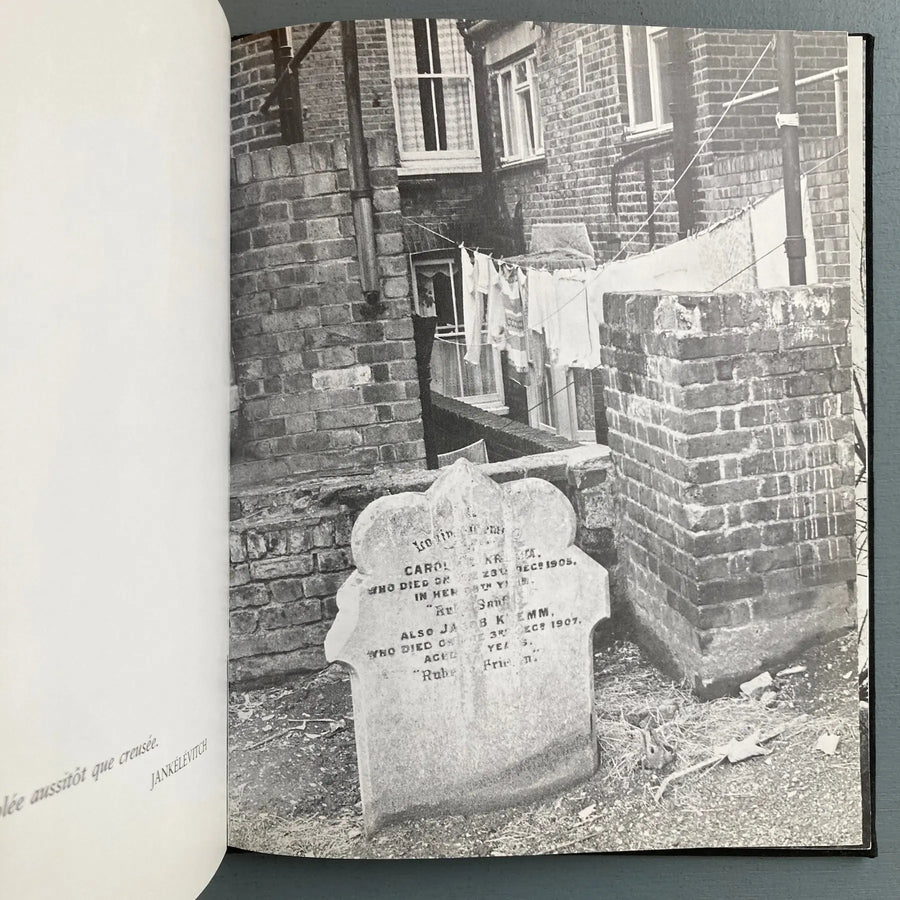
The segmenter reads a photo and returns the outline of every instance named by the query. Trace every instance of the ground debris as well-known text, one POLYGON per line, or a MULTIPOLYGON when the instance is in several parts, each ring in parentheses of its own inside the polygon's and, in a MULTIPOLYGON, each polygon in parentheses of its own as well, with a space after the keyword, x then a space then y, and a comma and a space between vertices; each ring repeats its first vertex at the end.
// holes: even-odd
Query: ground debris
POLYGON ((838 735, 827 733, 821 735, 816 742, 814 749, 823 753, 831 757, 836 751, 840 738, 838 735))
POLYGON ((658 803, 669 784, 686 776, 712 767, 726 760, 735 763, 759 755, 768 755, 770 751, 759 746, 759 745, 787 732, 792 733, 805 723, 809 718, 805 713, 788 722, 780 725, 765 734, 754 733, 742 741, 734 740, 727 744, 714 748, 714 755, 694 765, 673 773, 663 779, 653 797, 658 803))
POLYGON ((740 685, 740 689, 741 693, 750 698, 757 698, 765 692, 773 683, 773 679, 769 671, 764 671, 754 678, 740 685))
POLYGON ((761 737, 758 731, 743 739, 734 739, 727 744, 715 748, 715 753, 726 758, 732 764, 739 762, 752 757, 769 755, 772 751, 758 745, 761 737))
POLYGON ((807 671, 807 665, 796 665, 781 670, 776 673, 776 677, 779 678, 797 674, 801 674, 807 671))

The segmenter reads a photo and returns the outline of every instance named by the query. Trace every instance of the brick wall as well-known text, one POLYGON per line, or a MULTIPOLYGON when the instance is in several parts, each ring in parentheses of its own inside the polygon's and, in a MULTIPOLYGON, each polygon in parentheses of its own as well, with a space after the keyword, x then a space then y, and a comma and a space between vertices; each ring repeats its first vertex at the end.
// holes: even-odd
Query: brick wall
MULTIPOLYGON (((325 666, 323 640, 336 613, 335 595, 353 567, 350 539, 353 524, 363 508, 376 498, 393 492, 426 490, 439 473, 422 471, 363 478, 336 477, 294 482, 289 487, 233 488, 231 503, 230 681, 243 686, 268 682, 325 666)), ((523 477, 544 477, 564 491, 576 507, 578 525, 575 543, 609 569, 616 564, 612 535, 612 502, 607 475, 610 465, 606 448, 580 448, 488 465, 483 470, 500 482, 523 477)))
POLYGON ((260 115, 258 110, 274 83, 275 64, 270 34, 266 33, 238 39, 231 43, 231 142, 233 155, 273 146, 281 142, 278 114, 260 115))
POLYGON ((434 427, 438 453, 444 453, 464 447, 481 439, 485 440, 489 462, 515 459, 519 457, 574 448, 577 444, 561 436, 534 428, 522 422, 482 410, 455 399, 433 394, 434 427))
MULTIPOLYGON (((850 280, 849 206, 846 137, 832 138, 803 142, 800 146, 801 171, 809 172, 807 186, 812 216, 819 280, 828 282, 850 280)), ((770 149, 743 154, 733 154, 716 162, 711 173, 699 180, 700 188, 705 197, 704 206, 711 221, 722 218, 746 205, 750 200, 764 197, 782 188, 782 158, 780 149, 770 149)))
MULTIPOLYGON (((482 178, 479 174, 445 174, 400 179, 403 214, 431 229, 491 247, 496 245, 493 223, 486 222, 482 178)), ((282 144, 277 108, 262 117, 257 111, 274 84, 274 61, 269 33, 241 38, 232 43, 231 103, 233 156, 282 144)), ((299 69, 298 81, 303 111, 304 141, 330 140, 348 132, 339 28, 337 22, 319 41, 299 69)), ((358 20, 357 37, 364 130, 367 136, 383 135, 396 137, 385 20, 358 20)), ((413 226, 409 228, 409 249, 450 246, 413 226)), ((315 25, 293 25, 292 32, 295 52, 301 45, 315 25)))
POLYGON ((384 137, 368 142, 373 185, 382 308, 375 310, 361 296, 348 178, 346 146, 344 141, 306 143, 245 153, 233 159, 232 210, 232 343, 235 377, 240 393, 238 458, 232 468, 232 480, 243 482, 300 474, 424 465, 424 449, 410 306, 410 285, 402 235, 393 143, 384 137))
POLYGON ((793 654, 801 646, 852 624, 854 502, 849 339, 849 288, 844 286, 798 288, 739 295, 606 295, 603 337, 610 447, 613 452, 619 508, 617 533, 632 610, 643 634, 670 667, 688 678, 699 693, 712 693, 793 654))
MULTIPOLYGON (((621 28, 553 22, 549 38, 539 39, 536 46, 541 115, 544 126, 545 159, 497 169, 497 177, 503 200, 509 210, 522 202, 526 241, 530 241, 533 221, 585 221, 591 239, 601 258, 612 254, 611 241, 631 222, 630 197, 624 198, 623 221, 615 221, 608 202, 613 148, 623 135, 624 123, 620 91, 625 86, 622 77, 621 28), (575 42, 579 37, 583 40, 588 88, 587 93, 578 94, 575 42)), ((501 153, 500 113, 496 82, 490 79, 495 155, 499 161, 501 153)))
MULTIPOLYGON (((266 33, 242 38, 233 42, 231 78, 232 154, 236 155, 282 143, 277 105, 266 115, 260 116, 257 111, 273 87, 275 69, 270 35, 266 33)), ((330 140, 347 132, 347 123, 339 24, 335 22, 321 38, 299 69, 298 80, 303 116, 304 140, 309 141, 330 140)), ((357 37, 364 129, 367 136, 394 133, 393 108, 384 20, 358 20, 357 37)), ((303 24, 292 27, 294 51, 299 49, 315 25, 303 24)))
POLYGON ((439 238, 412 223, 416 223, 458 241, 466 241, 470 246, 497 247, 496 230, 493 218, 485 208, 483 176, 476 174, 443 174, 429 177, 401 177, 399 186, 403 213, 411 222, 406 223, 405 230, 407 245, 410 251, 442 249, 452 253, 456 250, 454 244, 439 238))

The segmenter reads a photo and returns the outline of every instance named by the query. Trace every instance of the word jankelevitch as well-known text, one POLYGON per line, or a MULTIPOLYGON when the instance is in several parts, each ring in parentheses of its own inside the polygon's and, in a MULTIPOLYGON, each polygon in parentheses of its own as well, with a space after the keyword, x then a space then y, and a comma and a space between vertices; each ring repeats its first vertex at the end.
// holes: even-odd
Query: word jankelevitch
POLYGON ((162 767, 151 774, 151 792, 157 784, 158 784, 166 778, 176 773, 182 768, 202 755, 207 750, 207 739, 202 739, 204 740, 188 750, 163 767, 162 767))

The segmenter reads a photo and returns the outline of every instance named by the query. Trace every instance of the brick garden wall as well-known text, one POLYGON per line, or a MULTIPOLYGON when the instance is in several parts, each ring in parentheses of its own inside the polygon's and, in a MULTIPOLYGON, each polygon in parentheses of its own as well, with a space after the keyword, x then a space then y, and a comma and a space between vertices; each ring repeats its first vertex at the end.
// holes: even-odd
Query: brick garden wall
POLYGON ((235 377, 240 393, 239 423, 232 477, 238 483, 295 475, 425 465, 410 305, 410 286, 400 220, 394 145, 387 138, 377 138, 368 142, 372 174, 382 306, 376 311, 362 299, 344 141, 320 142, 275 147, 237 156, 233 161, 232 208, 232 343, 235 377))
MULTIPOLYGON (((425 491, 438 475, 437 471, 419 471, 364 478, 333 477, 258 488, 233 488, 231 503, 230 681, 243 686, 269 682, 325 666, 323 641, 336 612, 335 596, 353 566, 350 542, 352 527, 362 509, 379 496, 402 491, 425 491)), ((580 448, 489 465, 483 470, 498 481, 537 476, 553 482, 568 495, 576 509, 578 524, 576 544, 609 569, 616 565, 612 533, 613 507, 607 475, 611 464, 606 448, 580 448)))
POLYGON ((848 285, 789 289, 738 295, 606 295, 602 335, 607 376, 606 395, 619 507, 617 533, 631 605, 640 630, 671 668, 688 678, 699 693, 712 693, 788 656, 804 645, 853 622, 854 534, 853 444, 851 414, 848 285))
POLYGON ((464 447, 480 439, 485 441, 489 461, 494 462, 542 453, 571 449, 579 445, 561 436, 537 429, 513 419, 482 410, 455 399, 433 394, 434 427, 438 453, 444 453, 464 447))

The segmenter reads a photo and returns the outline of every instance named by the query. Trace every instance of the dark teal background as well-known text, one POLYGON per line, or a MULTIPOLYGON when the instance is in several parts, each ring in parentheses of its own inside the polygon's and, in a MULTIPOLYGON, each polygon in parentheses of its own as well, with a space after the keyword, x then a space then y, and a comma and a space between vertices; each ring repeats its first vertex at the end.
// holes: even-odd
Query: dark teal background
POLYGON ((897 363, 900 309, 900 25, 900 0, 619 0, 533 2, 506 0, 502 3, 334 0, 220 0, 234 36, 296 23, 332 19, 441 16, 772 29, 781 28, 839 30, 872 35, 871 191, 870 364, 875 386, 870 396, 874 427, 874 525, 870 562, 874 575, 874 683, 877 858, 793 854, 632 854, 437 861, 320 861, 229 853, 203 896, 204 900, 292 898, 414 898, 554 898, 573 897, 719 900, 821 898, 900 898, 898 783, 900 732, 900 605, 896 586, 900 580, 900 513, 897 446, 900 435, 900 374, 897 363))

